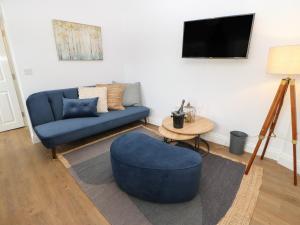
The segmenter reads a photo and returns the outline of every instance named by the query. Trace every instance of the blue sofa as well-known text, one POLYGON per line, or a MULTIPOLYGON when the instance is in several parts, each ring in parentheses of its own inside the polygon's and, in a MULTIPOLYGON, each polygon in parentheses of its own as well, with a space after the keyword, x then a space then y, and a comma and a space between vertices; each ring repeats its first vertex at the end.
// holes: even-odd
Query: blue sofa
POLYGON ((32 125, 34 130, 41 141, 46 148, 52 149, 52 157, 56 159, 56 146, 69 143, 73 141, 88 137, 105 131, 125 125, 138 120, 145 119, 145 123, 147 122, 147 118, 149 115, 149 108, 142 106, 138 106, 128 107, 124 110, 120 111, 112 111, 105 113, 99 113, 98 117, 75 118, 69 119, 63 119, 63 107, 62 98, 71 98, 75 99, 78 98, 78 88, 72 88, 66 89, 38 92, 29 96, 26 102, 32 125))

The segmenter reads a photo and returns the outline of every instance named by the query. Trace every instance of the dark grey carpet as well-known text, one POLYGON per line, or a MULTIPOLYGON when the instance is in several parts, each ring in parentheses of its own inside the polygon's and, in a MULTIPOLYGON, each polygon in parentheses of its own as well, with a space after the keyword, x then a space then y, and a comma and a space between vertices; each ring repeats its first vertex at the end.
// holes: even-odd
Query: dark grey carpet
MULTIPOLYGON (((217 224, 230 207, 235 197, 242 179, 245 167, 244 165, 212 154, 205 156, 203 162, 202 175, 199 193, 193 200, 185 203, 173 204, 159 204, 147 202, 130 196, 120 190, 115 183, 112 174, 110 162, 109 147, 114 137, 70 153, 66 153, 65 157, 71 165, 70 171, 82 188, 94 203, 99 210, 112 225, 212 225, 217 224)), ((136 131, 142 132, 158 138, 155 134, 143 128, 138 128, 136 131)))

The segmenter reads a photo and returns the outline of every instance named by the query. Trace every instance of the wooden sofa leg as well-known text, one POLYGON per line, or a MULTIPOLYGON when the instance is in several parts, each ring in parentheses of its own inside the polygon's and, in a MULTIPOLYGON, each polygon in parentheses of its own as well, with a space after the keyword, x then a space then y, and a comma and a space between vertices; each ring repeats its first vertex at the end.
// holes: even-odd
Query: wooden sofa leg
POLYGON ((144 124, 147 125, 148 121, 147 122, 147 117, 145 117, 144 120, 144 124))
POLYGON ((52 149, 52 157, 53 159, 57 159, 56 150, 56 148, 52 148, 51 151, 52 149))

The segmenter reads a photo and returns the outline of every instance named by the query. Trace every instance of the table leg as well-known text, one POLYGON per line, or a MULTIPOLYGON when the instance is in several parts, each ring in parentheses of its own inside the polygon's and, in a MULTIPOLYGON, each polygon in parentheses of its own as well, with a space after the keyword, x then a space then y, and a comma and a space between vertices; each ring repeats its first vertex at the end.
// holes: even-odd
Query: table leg
POLYGON ((175 141, 176 142, 180 143, 181 142, 191 146, 193 148, 191 149, 199 153, 200 153, 203 157, 210 153, 210 147, 208 142, 200 137, 200 135, 199 135, 194 138, 194 145, 192 145, 186 142, 178 141, 171 139, 169 139, 165 137, 163 139, 164 142, 169 144, 175 141), (200 143, 202 142, 206 147, 206 149, 200 148, 200 143), (199 148, 200 149, 206 153, 201 154, 200 152, 199 152, 199 148))
POLYGON ((197 137, 195 137, 194 142, 194 148, 196 152, 199 147, 199 138, 197 137))
POLYGON ((200 155, 205 156, 210 153, 210 147, 208 142, 200 137, 200 136, 199 134, 196 138, 195 136, 195 149, 197 152, 200 148, 200 144, 201 142, 205 145, 207 149, 205 150, 201 148, 201 151, 202 149, 205 153, 200 155))
POLYGON ((168 143, 168 144, 174 141, 174 140, 164 137, 163 140, 163 142, 168 143))

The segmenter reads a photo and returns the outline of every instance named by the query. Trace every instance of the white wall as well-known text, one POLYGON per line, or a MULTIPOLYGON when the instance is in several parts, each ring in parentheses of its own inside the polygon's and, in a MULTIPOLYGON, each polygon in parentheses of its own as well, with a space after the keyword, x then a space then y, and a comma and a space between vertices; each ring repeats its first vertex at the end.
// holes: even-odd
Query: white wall
POLYGON ((32 93, 43 90, 73 87, 84 85, 90 85, 99 82, 107 82, 119 78, 122 74, 122 49, 121 51, 122 31, 120 28, 120 23, 123 19, 122 6, 119 1, 89 0, 81 1, 63 0, 53 0, 49 1, 29 0, 25 1, 17 0, 3 0, 2 4, 6 29, 16 65, 17 75, 22 86, 23 93, 25 98, 32 93), (59 61, 57 55, 52 25, 52 19, 57 19, 99 26, 102 28, 102 36, 104 55, 104 61, 59 61), (30 76, 24 75, 24 69, 32 69, 34 75, 30 76))
MULTIPOLYGON (((177 106, 183 98, 197 107, 199 114, 209 117, 216 123, 216 129, 205 137, 221 144, 228 145, 230 130, 242 130, 253 136, 257 135, 279 84, 279 77, 273 77, 265 73, 267 53, 271 45, 300 44, 300 2, 296 0, 277 1, 273 0, 187 0, 183 1, 177 0, 133 0, 121 1, 87 0, 83 1, 61 0, 44 1, 32 0, 2 0, 5 22, 14 59, 17 66, 17 76, 20 82, 24 99, 30 94, 37 91, 93 84, 99 82, 108 82, 112 80, 131 81, 142 81, 144 103, 152 109, 151 122, 157 124, 177 106), (188 20, 224 16, 245 13, 256 13, 248 59, 181 59, 183 28, 183 21, 188 20), (103 36, 104 60, 95 62, 71 62, 59 61, 57 57, 51 22, 52 18, 102 26, 103 36), (33 76, 24 76, 23 70, 32 67, 33 76)), ((289 142, 278 139, 272 141, 268 156, 291 168, 291 146, 289 142)), ((290 116, 287 97, 278 125, 277 133, 280 138, 290 139, 290 116)), ((246 150, 252 151, 257 138, 250 137, 246 150)))
MULTIPOLYGON (((296 0, 279 1, 243 0, 211 0, 207 1, 191 0, 180 1, 168 0, 161 1, 157 0, 148 1, 132 0, 130 6, 133 13, 126 20, 127 36, 127 60, 125 66, 125 81, 142 81, 145 104, 152 108, 151 122, 159 125, 164 117, 169 114, 183 98, 197 107, 199 114, 209 117, 216 123, 216 129, 206 137, 216 142, 227 145, 229 141, 229 131, 234 130, 242 130, 253 136, 258 134, 262 124, 279 84, 280 77, 273 77, 265 73, 267 55, 269 47, 274 45, 295 44, 300 44, 300 2, 296 0), (181 58, 183 30, 183 21, 190 20, 231 15, 245 13, 256 13, 248 59, 185 59, 181 58)), ((291 144, 278 139, 271 142, 271 147, 268 151, 268 156, 291 167, 291 144)), ((290 139, 290 114, 287 107, 288 97, 287 99, 276 131, 279 137, 290 139)), ((248 141, 247 150, 252 151, 257 139, 252 137, 248 141)))

